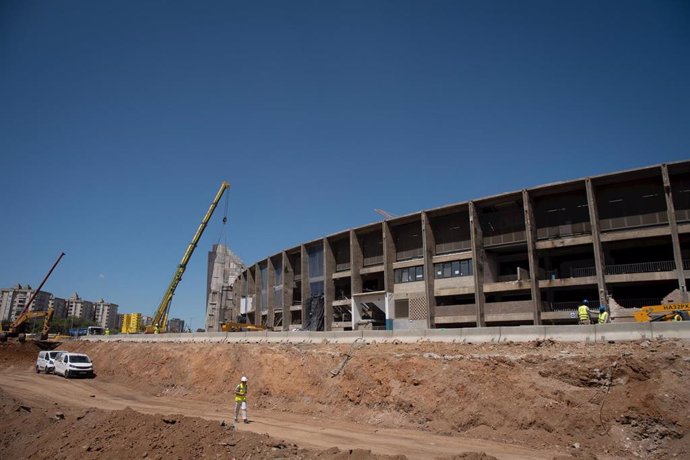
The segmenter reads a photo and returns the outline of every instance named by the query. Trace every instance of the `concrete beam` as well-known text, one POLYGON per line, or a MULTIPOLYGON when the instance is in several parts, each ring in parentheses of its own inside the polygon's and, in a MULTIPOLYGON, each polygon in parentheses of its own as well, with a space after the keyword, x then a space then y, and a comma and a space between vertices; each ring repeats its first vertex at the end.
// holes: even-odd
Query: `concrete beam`
POLYGON ((599 224, 598 210, 595 191, 591 179, 587 178, 585 181, 589 212, 593 243, 597 281, 599 296, 599 301, 600 305, 608 305, 608 295, 605 280, 605 272, 604 270, 605 264, 602 253, 601 236, 599 224))
POLYGON ((483 245, 483 236, 481 226, 474 201, 469 201, 469 225, 471 236, 471 243, 473 255, 472 263, 475 295, 476 317, 476 325, 479 327, 486 327, 485 323, 484 310, 485 300, 483 288, 484 282, 484 266, 486 261, 486 257, 483 245))
POLYGON ((531 199, 527 190, 523 190, 522 194, 526 233, 526 240, 528 251, 528 255, 530 278, 531 297, 533 304, 533 325, 542 325, 541 317, 542 303, 538 277, 538 256, 536 248, 536 234, 537 236, 536 224, 531 199))
POLYGON ((384 265, 384 290, 388 293, 394 293, 394 270, 393 265, 396 259, 396 253, 394 241, 390 225, 387 221, 382 222, 383 243, 384 255, 383 253, 384 265))
POLYGON ((262 325, 262 311, 263 307, 262 304, 261 291, 262 279, 261 275, 260 266, 258 262, 255 265, 255 271, 254 296, 255 312, 254 325, 262 325))
POLYGON ((667 164, 662 164, 661 168, 664 192, 666 201, 668 220, 671 234, 675 264, 681 298, 683 302, 688 302, 688 293, 683 268, 683 263, 675 210, 672 194, 672 189, 667 164))

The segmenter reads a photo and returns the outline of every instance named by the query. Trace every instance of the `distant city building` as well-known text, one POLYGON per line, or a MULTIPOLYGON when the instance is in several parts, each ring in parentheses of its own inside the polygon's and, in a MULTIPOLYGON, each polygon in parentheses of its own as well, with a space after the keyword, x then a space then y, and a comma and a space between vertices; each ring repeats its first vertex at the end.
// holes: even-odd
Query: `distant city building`
POLYGON ((124 314, 122 323, 121 332, 124 333, 137 333, 141 332, 143 328, 142 319, 142 315, 139 313, 130 313, 128 314, 124 314))
POLYGON ((56 318, 67 318, 67 311, 66 300, 64 299, 53 296, 50 297, 49 303, 49 307, 54 310, 53 316, 56 318))
POLYGON ((153 325, 153 316, 141 315, 141 323, 143 327, 149 326, 153 325))
POLYGON ((233 290, 233 286, 236 280, 245 268, 241 260, 227 246, 220 244, 215 244, 208 255, 207 295, 206 318, 205 323, 207 332, 216 332, 221 330, 221 323, 227 321, 237 321, 233 316, 235 304, 235 296, 233 290))
POLYGON ((119 314, 118 312, 117 319, 116 330, 121 331, 123 327, 125 316, 125 314, 119 314))
POLYGON ((185 324, 184 320, 182 320, 178 318, 173 318, 169 320, 168 325, 168 332, 175 333, 179 333, 184 332, 184 328, 185 324))
POLYGON ((94 304, 94 316, 96 324, 106 329, 115 329, 117 326, 118 306, 119 305, 107 302, 101 299, 94 304))
MULTIPOLYGON (((24 308, 35 290, 29 285, 23 286, 18 284, 13 287, 0 290, 0 319, 5 320, 14 321, 24 308)), ((52 294, 44 291, 39 291, 28 311, 46 311, 52 294)))
POLYGON ((82 299, 76 292, 66 300, 67 315, 71 317, 75 317, 86 320, 93 321, 94 319, 94 313, 93 302, 82 299))

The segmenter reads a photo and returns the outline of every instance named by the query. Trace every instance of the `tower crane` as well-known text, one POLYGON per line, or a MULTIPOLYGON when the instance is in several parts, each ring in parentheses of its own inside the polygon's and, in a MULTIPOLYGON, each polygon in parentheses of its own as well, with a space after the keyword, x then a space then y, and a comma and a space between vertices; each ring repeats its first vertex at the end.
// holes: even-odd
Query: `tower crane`
POLYGON ((181 280, 187 265, 211 217, 224 193, 230 186, 229 182, 223 181, 220 187, 202 221, 188 246, 158 307, 154 314, 152 325, 146 327, 145 333, 149 334, 151 333, 166 332, 167 328, 167 321, 172 299, 176 289, 181 280))

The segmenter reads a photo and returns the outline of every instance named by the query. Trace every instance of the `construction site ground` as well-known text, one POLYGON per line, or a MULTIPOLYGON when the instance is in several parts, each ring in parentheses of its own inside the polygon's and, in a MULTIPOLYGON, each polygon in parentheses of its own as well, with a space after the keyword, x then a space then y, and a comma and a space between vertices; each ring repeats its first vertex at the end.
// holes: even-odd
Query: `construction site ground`
POLYGON ((88 353, 94 361, 97 374, 95 379, 68 379, 34 372, 37 349, 30 343, 0 343, 0 458, 303 458, 346 459, 399 458, 487 459, 494 458, 688 458, 690 454, 690 342, 679 340, 655 340, 599 344, 543 342, 480 344, 421 343, 309 344, 66 342, 59 349, 88 353), (232 391, 242 375, 249 377, 249 424, 233 424, 232 391))

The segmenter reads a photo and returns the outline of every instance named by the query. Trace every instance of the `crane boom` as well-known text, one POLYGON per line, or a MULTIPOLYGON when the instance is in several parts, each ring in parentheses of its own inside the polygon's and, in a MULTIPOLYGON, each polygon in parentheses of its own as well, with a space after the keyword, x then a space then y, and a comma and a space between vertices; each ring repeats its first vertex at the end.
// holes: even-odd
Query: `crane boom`
POLYGON ((197 230, 188 246, 162 299, 160 304, 155 313, 153 319, 153 325, 146 328, 146 333, 153 333, 157 329, 164 333, 167 328, 167 320, 172 298, 185 270, 188 263, 211 217, 224 193, 230 186, 229 182, 223 181, 217 193, 197 230))

